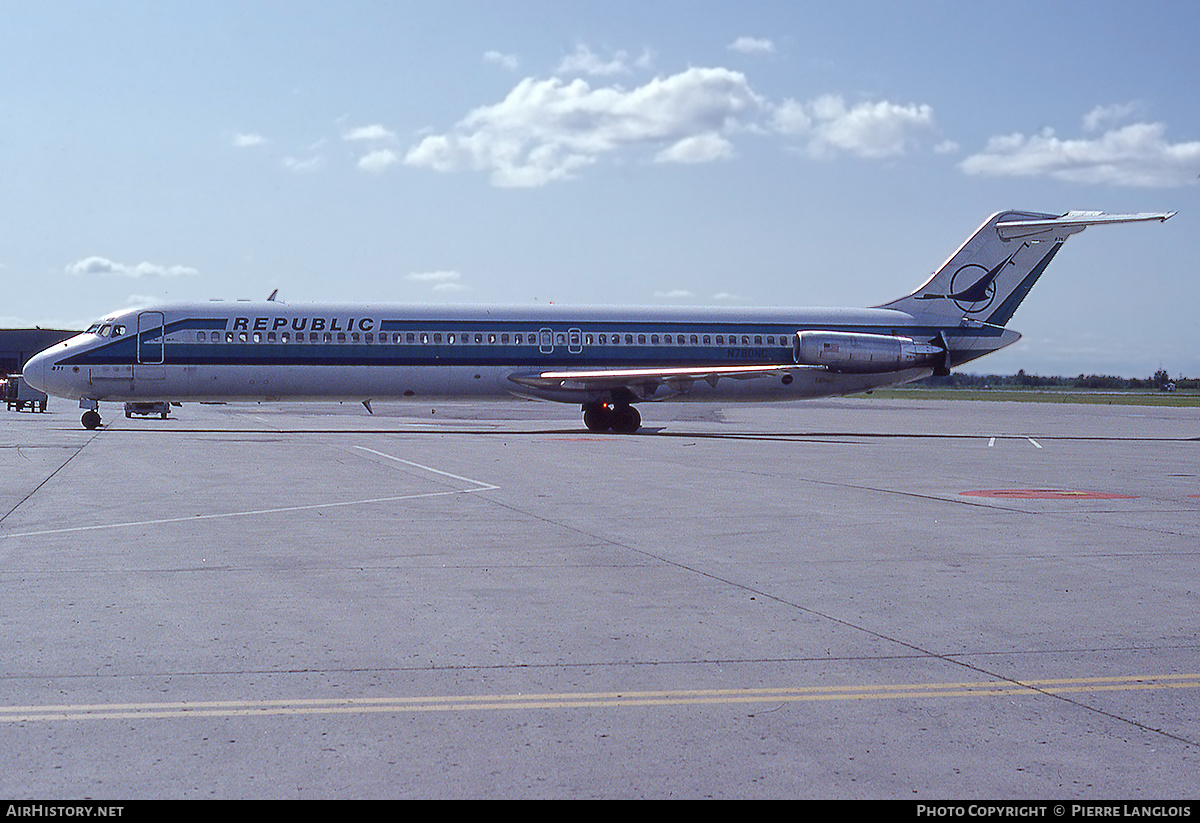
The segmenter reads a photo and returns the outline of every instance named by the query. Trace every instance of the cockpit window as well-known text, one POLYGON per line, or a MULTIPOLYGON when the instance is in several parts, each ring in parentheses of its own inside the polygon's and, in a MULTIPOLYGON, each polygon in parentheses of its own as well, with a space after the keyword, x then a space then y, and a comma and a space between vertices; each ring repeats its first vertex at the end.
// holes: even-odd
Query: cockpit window
POLYGON ((107 337, 109 333, 111 328, 111 324, 105 324, 101 326, 98 332, 99 336, 103 337, 107 337))
POLYGON ((100 323, 97 323, 92 325, 87 329, 86 333, 97 333, 100 327, 100 323))

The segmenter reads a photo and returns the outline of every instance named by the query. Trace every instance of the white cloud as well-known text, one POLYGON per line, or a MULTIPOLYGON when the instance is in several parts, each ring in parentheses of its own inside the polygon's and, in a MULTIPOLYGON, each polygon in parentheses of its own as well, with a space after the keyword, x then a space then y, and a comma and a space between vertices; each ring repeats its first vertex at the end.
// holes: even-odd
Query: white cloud
POLYGON ((428 285, 435 291, 447 292, 468 290, 467 286, 461 283, 461 273, 453 270, 438 270, 426 272, 415 272, 407 274, 405 279, 416 283, 428 285))
POLYGON ((1137 104, 1129 103, 1125 104, 1116 104, 1105 106, 1097 106, 1083 118, 1083 127, 1085 131, 1093 132, 1113 126, 1131 116, 1138 109, 1137 104))
POLYGON ((877 159, 901 155, 914 145, 932 138, 937 132, 931 107, 924 104, 898 104, 887 101, 863 102, 849 107, 841 96, 825 95, 806 103, 789 99, 775 109, 772 120, 773 129, 783 134, 803 138, 809 156, 823 158, 845 153, 864 158, 877 159))
POLYGON ((572 177, 577 170, 625 147, 670 144, 659 156, 660 161, 698 162, 707 150, 710 159, 728 156, 731 148, 721 134, 742 129, 765 105, 741 73, 721 68, 693 68, 671 76, 660 77, 628 90, 619 86, 593 87, 583 80, 525 78, 499 103, 474 109, 450 133, 428 136, 407 152, 405 163, 438 171, 477 170, 489 172, 494 186, 538 186, 572 177))
POLYGON ((379 149, 370 152, 362 157, 357 163, 357 167, 361 170, 373 173, 381 173, 393 165, 400 162, 400 157, 393 151, 389 149, 379 149))
POLYGON ((246 148, 264 145, 268 142, 266 138, 261 135, 252 133, 241 133, 234 135, 232 141, 232 145, 237 148, 246 148))
MULTIPOLYGON (((804 102, 788 99, 777 105, 756 93, 743 73, 720 67, 695 67, 630 86, 611 80, 592 80, 578 75, 611 77, 650 63, 647 55, 634 61, 622 50, 605 59, 581 44, 559 64, 557 77, 521 79, 502 101, 471 110, 452 129, 429 132, 402 155, 405 165, 441 172, 472 171, 488 173, 492 185, 504 187, 536 187, 574 178, 580 171, 605 159, 644 151, 641 157, 657 163, 698 164, 727 160, 737 155, 734 141, 739 134, 780 135, 799 141, 809 157, 824 158, 845 155, 868 159, 891 158, 921 147, 943 154, 959 150, 954 142, 940 139, 930 105, 873 101, 849 104, 838 95, 826 95, 804 102)), ((772 41, 742 36, 728 46, 735 51, 762 53, 774 49, 772 41)), ((372 159, 371 166, 391 165, 392 157, 383 155, 372 159)))
POLYGON ((741 36, 728 45, 727 49, 737 52, 747 54, 767 54, 775 52, 775 45, 770 39, 741 36))
POLYGON ((711 298, 716 301, 727 302, 747 302, 747 298, 733 293, 723 291, 716 293, 711 298))
POLYGON ((350 141, 390 141, 395 139, 396 135, 382 125, 376 124, 365 126, 353 129, 343 135, 343 140, 350 141))
POLYGON ((487 62, 497 65, 510 70, 514 70, 518 68, 520 64, 520 60, 518 56, 499 52, 494 50, 490 50, 484 53, 483 59, 487 62))
POLYGON ((131 278, 154 277, 173 277, 199 274, 197 269, 180 265, 166 266, 145 262, 133 265, 118 263, 103 257, 91 256, 79 260, 65 267, 66 273, 78 275, 118 276, 131 278))
POLYGON ((664 291, 660 290, 654 292, 654 297, 662 299, 682 299, 689 298, 693 296, 692 292, 684 289, 676 289, 664 291))
POLYGON ((578 45, 573 53, 562 60, 557 70, 560 74, 584 74, 592 76, 612 76, 631 73, 633 67, 644 68, 648 67, 650 57, 646 53, 636 60, 632 60, 625 51, 616 51, 609 60, 605 60, 594 53, 585 45, 578 45))
MULTIPOLYGON (((1046 176, 1069 182, 1140 187, 1171 187, 1194 183, 1200 164, 1200 141, 1171 144, 1165 138, 1165 126, 1160 123, 1134 123, 1104 133, 1093 139, 1060 139, 1051 128, 1031 136, 1015 134, 990 138, 984 150, 964 160, 959 167, 965 174, 989 176, 1046 176)), ((1106 122, 1108 115, 1094 111, 1086 120, 1096 126, 1106 122)))
POLYGON ((301 173, 308 173, 318 171, 324 164, 323 158, 316 156, 308 158, 298 158, 289 156, 284 158, 281 162, 284 168, 290 171, 301 173))
POLYGON ((690 164, 706 163, 731 158, 735 152, 732 143, 715 132, 687 137, 659 152, 655 157, 656 162, 690 164))

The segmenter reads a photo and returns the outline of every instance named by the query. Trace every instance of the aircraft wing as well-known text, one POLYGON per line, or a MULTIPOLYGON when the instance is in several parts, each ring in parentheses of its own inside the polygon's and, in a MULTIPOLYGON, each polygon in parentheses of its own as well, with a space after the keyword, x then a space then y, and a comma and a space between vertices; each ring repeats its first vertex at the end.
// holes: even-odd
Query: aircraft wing
POLYGON ((714 386, 721 377, 742 380, 773 376, 780 377, 789 372, 813 368, 792 363, 762 365, 671 367, 648 367, 620 369, 562 369, 511 375, 509 379, 522 386, 539 391, 595 392, 626 388, 638 398, 647 399, 655 395, 660 387, 666 387, 672 393, 688 390, 693 382, 703 380, 714 386))

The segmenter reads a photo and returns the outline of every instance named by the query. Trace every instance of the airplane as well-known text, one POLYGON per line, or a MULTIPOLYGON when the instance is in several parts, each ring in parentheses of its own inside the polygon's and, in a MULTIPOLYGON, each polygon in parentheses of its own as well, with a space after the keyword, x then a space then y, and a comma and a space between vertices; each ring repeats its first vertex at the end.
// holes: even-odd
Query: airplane
POLYGON ((771 401, 843 395, 938 375, 1017 341, 1021 335, 1005 326, 1068 237, 1091 226, 1170 219, 1176 212, 1124 214, 1078 211, 1059 214, 1005 210, 991 216, 926 282, 905 297, 870 308, 640 308, 543 306, 428 306, 416 304, 288 304, 277 300, 183 303, 108 313, 84 332, 35 355, 23 368, 28 383, 52 395, 79 400, 86 429, 100 426, 99 402, 356 400, 371 411, 371 400, 517 397, 580 404, 587 430, 633 434, 642 426, 637 403, 662 401, 771 401))

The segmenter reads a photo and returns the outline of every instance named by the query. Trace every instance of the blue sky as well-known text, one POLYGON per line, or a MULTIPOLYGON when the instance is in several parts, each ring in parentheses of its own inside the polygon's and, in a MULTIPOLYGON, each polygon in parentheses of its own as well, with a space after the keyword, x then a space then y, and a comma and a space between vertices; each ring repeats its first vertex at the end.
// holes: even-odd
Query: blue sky
POLYGON ((1025 339, 969 368, 974 371, 1146 375, 1158 368, 1200 376, 1200 222, 1200 109, 1198 105, 1200 6, 1192 2, 821 3, 787 2, 337 2, 92 2, 4 0, 0 13, 0 326, 81 326, 110 309, 166 300, 263 298, 277 287, 283 300, 656 305, 873 305, 912 291, 994 210, 1180 211, 1169 223, 1094 228, 1072 239, 1010 323, 1025 339))

